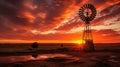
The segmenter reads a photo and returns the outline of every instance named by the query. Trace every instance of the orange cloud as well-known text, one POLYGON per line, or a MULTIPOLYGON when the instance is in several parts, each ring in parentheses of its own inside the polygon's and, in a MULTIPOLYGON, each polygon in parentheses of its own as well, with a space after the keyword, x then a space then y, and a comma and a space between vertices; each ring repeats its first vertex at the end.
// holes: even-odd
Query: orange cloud
POLYGON ((30 23, 34 23, 35 17, 36 16, 32 15, 29 11, 22 11, 20 15, 18 17, 27 19, 30 23))
POLYGON ((3 2, 2 0, 0 2, 0 23, 0 31, 1 29, 0 37, 0 41, 1 43, 4 39, 4 42, 10 42, 14 41, 18 42, 22 42, 27 40, 27 42, 31 41, 48 42, 54 42, 54 41, 58 42, 62 41, 63 42, 68 41, 70 42, 83 39, 82 38, 82 32, 84 27, 83 26, 84 22, 81 20, 80 19, 78 15, 78 11, 81 6, 82 5, 86 3, 90 3, 94 5, 96 7, 97 11, 98 12, 96 17, 92 22, 92 26, 94 37, 94 41, 97 42, 111 42, 113 39, 115 43, 116 42, 120 42, 119 40, 120 33, 120 29, 118 25, 120 24, 119 21, 120 9, 119 4, 120 6, 120 1, 118 0, 53 0, 49 1, 45 0, 30 0, 22 1, 24 0, 14 1, 14 2, 10 0, 11 1, 7 1, 3 2), (114 38, 110 37, 110 35, 114 36, 114 38), (109 33, 108 33, 104 31, 109 31, 109 33), (11 5, 13 6, 8 6, 11 5))

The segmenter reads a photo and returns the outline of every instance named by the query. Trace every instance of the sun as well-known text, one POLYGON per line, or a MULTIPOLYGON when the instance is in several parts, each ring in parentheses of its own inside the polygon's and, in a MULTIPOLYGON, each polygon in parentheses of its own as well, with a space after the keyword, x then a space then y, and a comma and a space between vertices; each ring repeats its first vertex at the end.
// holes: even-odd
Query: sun
POLYGON ((80 44, 82 44, 82 40, 76 40, 75 43, 80 44))
POLYGON ((78 50, 83 50, 85 42, 85 40, 84 42, 81 38, 81 40, 75 40, 74 43, 76 44, 75 49, 78 50))
POLYGON ((73 42, 77 44, 82 44, 86 42, 82 40, 77 40, 73 42))

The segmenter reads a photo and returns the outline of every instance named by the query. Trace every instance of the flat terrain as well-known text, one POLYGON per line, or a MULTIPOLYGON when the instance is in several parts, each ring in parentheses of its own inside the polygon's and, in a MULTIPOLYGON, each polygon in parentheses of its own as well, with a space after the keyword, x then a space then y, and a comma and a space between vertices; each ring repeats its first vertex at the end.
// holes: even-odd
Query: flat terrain
POLYGON ((75 44, 62 44, 64 46, 61 46, 61 44, 55 44, 55 43, 53 44, 39 44, 39 47, 35 49, 34 50, 31 46, 31 44, 0 44, 0 67, 116 67, 120 66, 120 45, 119 43, 113 44, 95 44, 95 47, 96 51, 92 52, 86 52, 75 50, 78 48, 74 48, 79 45, 75 44))

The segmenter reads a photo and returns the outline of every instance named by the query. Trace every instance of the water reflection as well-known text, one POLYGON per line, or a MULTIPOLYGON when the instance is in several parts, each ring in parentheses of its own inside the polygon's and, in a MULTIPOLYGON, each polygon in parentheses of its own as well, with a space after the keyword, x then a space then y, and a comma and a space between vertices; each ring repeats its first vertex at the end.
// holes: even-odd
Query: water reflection
POLYGON ((31 55, 26 55, 28 56, 10 56, 4 57, 0 57, 0 64, 9 63, 17 62, 21 61, 25 61, 32 60, 32 59, 31 55))
POLYGON ((40 54, 34 53, 33 55, 19 56, 12 56, 0 57, 0 64, 10 63, 17 62, 27 61, 32 60, 44 60, 49 58, 60 57, 65 58, 72 57, 72 56, 65 54, 40 54))
POLYGON ((39 56, 37 55, 39 54, 36 53, 32 54, 33 59, 34 58, 37 58, 39 56))
POLYGON ((63 58, 68 58, 72 57, 72 56, 65 54, 40 54, 34 53, 32 56, 33 59, 31 60, 44 60, 50 58, 60 57, 63 58))

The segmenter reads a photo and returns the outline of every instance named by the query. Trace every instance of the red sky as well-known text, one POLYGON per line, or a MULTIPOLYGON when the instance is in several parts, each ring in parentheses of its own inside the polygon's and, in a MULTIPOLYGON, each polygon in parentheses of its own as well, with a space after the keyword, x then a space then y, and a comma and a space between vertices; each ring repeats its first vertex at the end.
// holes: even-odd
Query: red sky
POLYGON ((96 43, 106 43, 120 42, 120 1, 118 0, 15 0, 0 0, 0 41, 1 43, 16 42, 32 42, 36 41, 43 42, 71 42, 79 40, 83 39, 82 38, 82 34, 84 26, 84 22, 78 17, 78 11, 80 7, 84 4, 88 3, 92 4, 96 7, 97 11, 97 15, 95 19, 92 21, 91 21, 93 36, 95 44, 96 43))

